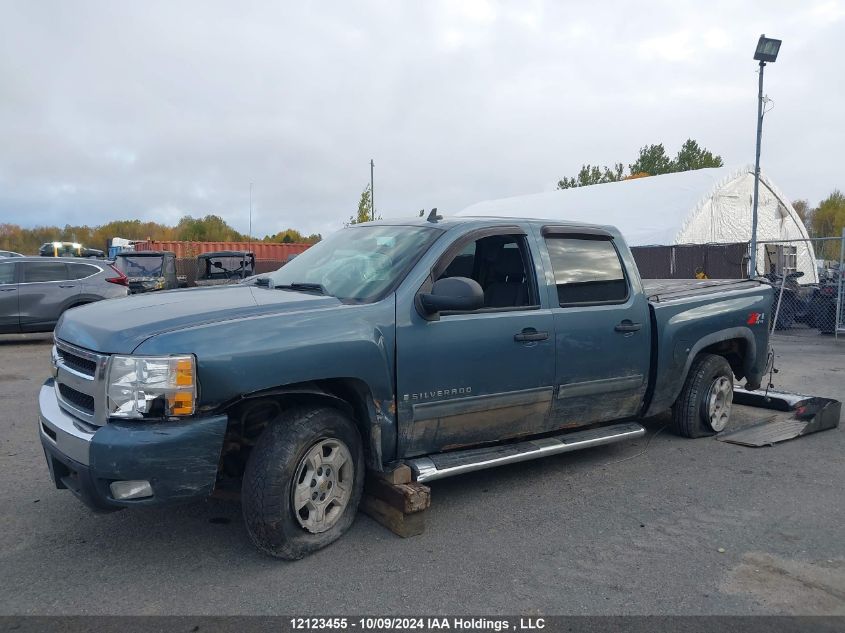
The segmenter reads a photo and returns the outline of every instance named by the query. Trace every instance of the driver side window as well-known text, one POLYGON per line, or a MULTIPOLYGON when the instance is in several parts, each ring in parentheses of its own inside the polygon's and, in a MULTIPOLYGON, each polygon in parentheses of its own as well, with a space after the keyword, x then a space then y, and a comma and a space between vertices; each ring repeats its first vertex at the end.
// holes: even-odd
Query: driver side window
POLYGON ((537 291, 530 252, 524 235, 506 234, 485 237, 469 242, 443 267, 438 279, 453 277, 466 277, 477 281, 484 292, 484 311, 507 309, 539 307, 537 291))

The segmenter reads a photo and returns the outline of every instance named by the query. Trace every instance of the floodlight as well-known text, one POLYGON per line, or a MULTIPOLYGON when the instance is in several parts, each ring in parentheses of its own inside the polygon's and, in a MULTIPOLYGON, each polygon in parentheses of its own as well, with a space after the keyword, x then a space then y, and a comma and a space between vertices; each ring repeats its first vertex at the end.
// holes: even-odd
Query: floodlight
POLYGON ((775 62, 777 58, 782 41, 777 39, 769 38, 765 37, 765 35, 760 35, 754 57, 755 60, 763 62, 775 62))

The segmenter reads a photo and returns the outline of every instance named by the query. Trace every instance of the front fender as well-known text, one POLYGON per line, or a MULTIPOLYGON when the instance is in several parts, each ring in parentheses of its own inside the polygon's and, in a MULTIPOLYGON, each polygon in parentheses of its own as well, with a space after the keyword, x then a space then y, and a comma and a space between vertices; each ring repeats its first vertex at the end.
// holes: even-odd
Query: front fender
MULTIPOLYGON (((376 410, 385 413, 382 417, 376 416, 375 422, 388 443, 395 437, 394 351, 395 343, 395 301, 393 295, 377 303, 254 316, 193 326, 159 334, 147 339, 134 350, 134 354, 168 354, 191 353, 196 355, 200 413, 214 411, 243 398, 263 393, 269 394, 289 386, 336 379, 353 379, 364 384, 370 392, 376 410)), ((385 457, 395 452, 395 446, 383 446, 385 457)))

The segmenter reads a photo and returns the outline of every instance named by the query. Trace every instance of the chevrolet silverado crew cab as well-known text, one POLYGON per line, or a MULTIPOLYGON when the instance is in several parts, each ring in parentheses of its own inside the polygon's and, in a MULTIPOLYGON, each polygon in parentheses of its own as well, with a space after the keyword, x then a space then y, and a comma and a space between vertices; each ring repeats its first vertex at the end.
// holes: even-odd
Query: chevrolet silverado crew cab
POLYGON ((319 242, 282 268, 249 284, 160 292, 74 309, 56 326, 52 377, 41 387, 39 432, 53 481, 101 511, 186 501, 239 485, 247 534, 260 550, 285 559, 299 558, 336 540, 354 521, 367 470, 385 471, 405 462, 420 482, 472 470, 637 437, 645 432, 635 419, 671 409, 675 432, 687 437, 707 436, 726 428, 736 379, 758 389, 767 363, 771 287, 752 280, 642 282, 627 243, 614 228, 536 220, 435 217, 429 220, 381 221, 348 227, 319 242))

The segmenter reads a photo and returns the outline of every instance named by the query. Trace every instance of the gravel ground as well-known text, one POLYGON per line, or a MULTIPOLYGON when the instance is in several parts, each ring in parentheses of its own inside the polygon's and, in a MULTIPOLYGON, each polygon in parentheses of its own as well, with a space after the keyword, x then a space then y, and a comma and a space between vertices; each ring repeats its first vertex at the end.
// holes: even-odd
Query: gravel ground
MULTIPOLYGON (((36 392, 49 371, 49 336, 0 337, 0 614, 287 614, 292 615, 429 613, 526 614, 845 614, 845 434, 839 428, 768 448, 749 449, 708 439, 684 440, 664 430, 665 416, 644 421, 650 435, 638 440, 435 482, 426 533, 416 538, 399 539, 362 514, 340 542, 304 560, 289 564, 265 557, 251 547, 242 528, 237 504, 209 500, 178 508, 93 515, 69 493, 53 488, 36 434, 36 392)), ((780 372, 775 378, 777 387, 845 400, 845 344, 811 334, 776 337, 780 372)))

